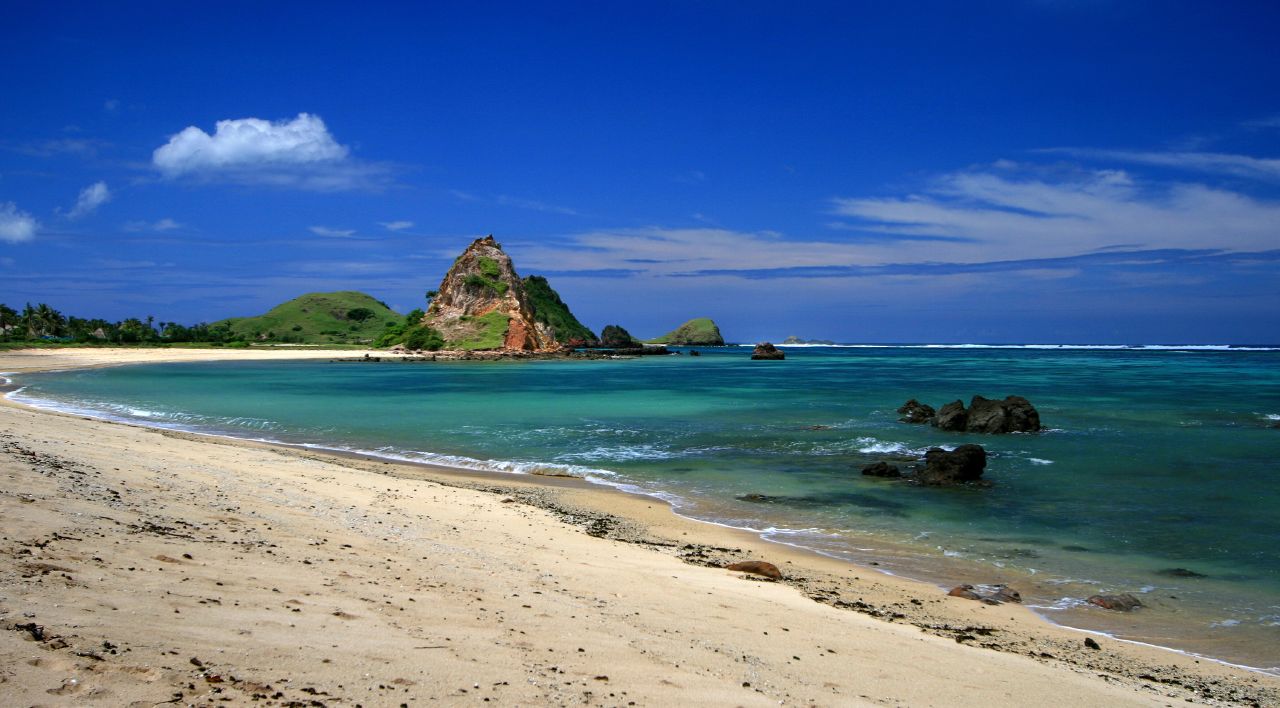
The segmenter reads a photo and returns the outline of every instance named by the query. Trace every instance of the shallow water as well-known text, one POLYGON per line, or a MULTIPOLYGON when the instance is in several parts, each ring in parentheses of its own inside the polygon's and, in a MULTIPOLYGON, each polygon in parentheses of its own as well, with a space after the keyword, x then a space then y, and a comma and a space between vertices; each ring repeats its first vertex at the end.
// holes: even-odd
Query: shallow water
POLYGON ((311 362, 171 364, 23 375, 18 399, 137 422, 515 472, 544 467, 573 471, 603 482, 659 495, 690 516, 761 531, 768 537, 939 583, 990 576, 1020 583, 1028 602, 1052 619, 1265 668, 1280 667, 1280 428, 1280 351, 975 348, 805 348, 789 348, 786 362, 754 362, 739 348, 703 350, 703 356, 650 357, 624 361, 461 362, 424 364, 311 362), (897 423, 895 409, 911 396, 937 406, 977 394, 994 398, 1016 393, 1034 401, 1048 430, 1037 434, 980 437, 897 423), (861 477, 861 466, 884 458, 906 467, 929 446, 980 443, 990 451, 986 489, 932 489, 861 477), (1123 617, 1080 604, 1090 593, 1134 592, 1150 607, 1123 617), (741 501, 746 494, 769 495, 767 504, 741 501), (1179 577, 1172 569, 1186 569, 1206 577, 1179 577))

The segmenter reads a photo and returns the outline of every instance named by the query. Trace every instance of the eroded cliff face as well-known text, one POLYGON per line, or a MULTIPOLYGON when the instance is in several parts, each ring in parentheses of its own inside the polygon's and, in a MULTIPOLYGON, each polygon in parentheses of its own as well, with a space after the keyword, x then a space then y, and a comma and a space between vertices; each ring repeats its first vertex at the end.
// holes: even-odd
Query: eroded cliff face
POLYGON ((471 243, 446 274, 422 322, 441 332, 448 349, 498 349, 512 351, 550 351, 562 348, 550 328, 536 321, 522 282, 515 270, 510 258, 491 235, 471 243))

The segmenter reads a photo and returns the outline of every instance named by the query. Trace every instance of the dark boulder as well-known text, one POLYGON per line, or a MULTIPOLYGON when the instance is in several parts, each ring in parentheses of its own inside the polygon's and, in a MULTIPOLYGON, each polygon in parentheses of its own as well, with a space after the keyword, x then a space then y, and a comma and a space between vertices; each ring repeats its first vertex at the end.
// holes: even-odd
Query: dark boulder
POLYGON ((1038 412, 1027 399, 1019 396, 1009 396, 1002 401, 989 399, 975 395, 971 400, 964 429, 968 432, 992 434, 1000 434, 1014 432, 1032 432, 1040 430, 1041 426, 1038 412))
POLYGON ((897 413, 901 415, 900 422, 919 424, 929 423, 934 418, 936 411, 930 406, 919 402, 915 399, 911 399, 897 409, 897 413))
POLYGON ((1157 571, 1157 574, 1167 577, 1180 578, 1205 578, 1209 576, 1189 569, 1179 567, 1175 568, 1164 569, 1157 571))
POLYGON ((966 443, 949 452, 941 448, 931 448, 926 452, 924 468, 916 475, 916 480, 921 484, 932 486, 941 486, 978 481, 981 477, 987 461, 986 451, 980 446, 966 443))
POLYGON ((861 471, 862 475, 886 478, 897 478, 902 476, 898 467, 887 463, 882 460, 873 464, 863 467, 861 471))
POLYGON ((783 576, 777 567, 770 563, 762 561, 744 561, 725 566, 727 570, 742 572, 761 576, 776 580, 780 580, 783 576))
POLYGON ((782 351, 777 349, 774 345, 768 342, 764 342, 756 345, 751 356, 752 360, 781 360, 785 359, 785 355, 782 351))
POLYGON ((965 431, 967 423, 967 414, 962 401, 956 400, 941 407, 932 420, 932 425, 942 430, 953 431, 965 431))
POLYGON ((1088 598, 1086 602, 1109 610, 1122 611, 1129 611, 1143 606, 1143 603, 1131 594, 1126 593, 1115 595, 1095 595, 1088 598))
POLYGON ((629 332, 619 325, 608 325, 601 331, 600 346, 605 348, 626 349, 643 349, 643 344, 631 336, 629 332))

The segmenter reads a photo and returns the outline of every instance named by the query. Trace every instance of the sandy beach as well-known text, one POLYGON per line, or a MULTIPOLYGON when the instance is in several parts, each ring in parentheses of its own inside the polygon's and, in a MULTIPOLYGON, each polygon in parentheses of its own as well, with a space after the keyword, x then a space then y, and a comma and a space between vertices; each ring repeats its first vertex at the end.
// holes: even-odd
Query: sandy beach
MULTIPOLYGON (((26 408, 6 400, 0 407, 0 694, 5 705, 425 705, 429 703, 523 705, 1163 705, 1280 705, 1280 679, 1212 661, 1054 626, 1017 604, 990 605, 945 595, 945 590, 760 540, 751 534, 680 518, 660 502, 566 479, 490 474, 331 455, 294 448, 151 429, 26 408), (724 564, 764 560, 782 569, 781 582, 726 570, 724 564)), ((317 350, 57 349, 0 353, 0 373, 168 361, 363 357, 366 352, 317 350)))

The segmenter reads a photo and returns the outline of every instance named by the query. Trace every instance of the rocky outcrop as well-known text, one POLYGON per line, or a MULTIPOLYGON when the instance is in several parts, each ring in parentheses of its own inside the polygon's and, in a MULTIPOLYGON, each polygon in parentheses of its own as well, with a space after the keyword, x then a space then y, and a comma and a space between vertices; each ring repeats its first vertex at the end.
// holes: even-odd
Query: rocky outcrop
POLYGON ((1123 593, 1124 594, 1104 595, 1095 595, 1088 598, 1086 602, 1106 609, 1116 611, 1122 611, 1126 612, 1143 606, 1143 603, 1131 594, 1123 593))
POLYGON ((885 478, 898 478, 902 476, 901 472, 897 466, 883 461, 880 461, 863 467, 861 471, 861 475, 885 478))
POLYGON ((926 453, 924 466, 917 474, 915 478, 919 484, 930 486, 945 486, 979 481, 986 466, 987 458, 986 452, 981 446, 970 444, 958 446, 954 451, 947 451, 941 448, 931 448, 926 453))
POLYGON ((639 349, 643 347, 643 344, 637 340, 625 329, 618 325, 606 325, 601 332, 600 346, 607 348, 622 349, 639 349))
POLYGON ((988 399, 975 395, 970 402, 965 430, 969 432, 992 434, 1000 434, 1014 432, 1035 432, 1041 429, 1039 414, 1026 398, 1019 396, 1008 396, 1002 401, 988 399))
POLYGON ((748 573, 780 581, 783 577, 778 568, 773 564, 762 561, 744 561, 725 566, 726 570, 748 573))
POLYGON ((915 424, 922 424, 929 423, 934 418, 936 411, 930 406, 919 402, 915 399, 910 399, 904 405, 897 409, 897 413, 902 416, 899 420, 903 422, 915 424))
POLYGON ((591 347, 598 346, 599 340, 596 335, 573 315, 568 306, 551 286, 545 277, 534 275, 524 277, 522 282, 530 305, 538 322, 548 327, 557 342, 568 347, 591 347))
POLYGON ((967 423, 967 413, 962 401, 956 400, 941 407, 932 420, 932 425, 942 430, 953 431, 964 431, 967 423))
POLYGON ((774 345, 768 342, 764 342, 756 345, 751 356, 752 360, 781 360, 785 359, 785 355, 782 351, 777 349, 774 345))
POLYGON ((456 260, 445 276, 421 323, 441 333, 447 349, 459 349, 543 352, 559 350, 561 345, 548 325, 537 321, 521 280, 514 268, 510 258, 491 235, 474 241, 456 260))
POLYGON ((1007 602, 1021 603, 1022 599, 1019 592, 1003 584, 986 586, 976 586, 969 584, 964 584, 951 589, 948 593, 949 596, 979 601, 986 604, 997 605, 1007 602))
MULTIPOLYGON (((1016 432, 1034 432, 1042 429, 1038 411, 1025 397, 1011 395, 1002 400, 993 400, 974 395, 967 410, 960 399, 946 404, 933 415, 930 423, 941 430, 990 434, 1000 434, 1016 432)), ((924 410, 932 410, 912 399, 897 411, 903 415, 902 422, 919 423, 924 410)))
POLYGON ((648 342, 652 344, 663 344, 677 346, 723 346, 725 342, 716 323, 709 318, 698 318, 687 321, 675 330, 648 342))

